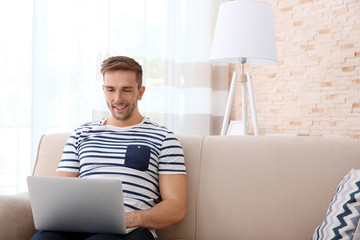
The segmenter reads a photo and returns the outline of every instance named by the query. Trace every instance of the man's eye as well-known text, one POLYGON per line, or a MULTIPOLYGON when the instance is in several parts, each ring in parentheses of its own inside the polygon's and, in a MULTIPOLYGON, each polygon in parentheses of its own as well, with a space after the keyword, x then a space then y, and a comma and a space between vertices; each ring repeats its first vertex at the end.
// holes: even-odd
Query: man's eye
POLYGON ((113 89, 110 88, 106 89, 108 92, 113 92, 115 90, 113 89))

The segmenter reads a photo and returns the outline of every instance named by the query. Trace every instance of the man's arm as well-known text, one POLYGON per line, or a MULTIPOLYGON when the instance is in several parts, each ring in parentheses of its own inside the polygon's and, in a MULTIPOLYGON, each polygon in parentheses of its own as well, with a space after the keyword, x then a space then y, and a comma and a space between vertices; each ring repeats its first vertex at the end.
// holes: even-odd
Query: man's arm
POLYGON ((156 205, 152 208, 147 210, 143 210, 126 213, 126 224, 128 228, 135 227, 141 227, 149 229, 160 229, 180 222, 184 219, 186 211, 187 205, 187 179, 185 174, 177 174, 173 175, 169 174, 159 174, 159 184, 162 201, 156 205))
POLYGON ((78 172, 70 172, 60 171, 56 171, 55 176, 58 177, 78 177, 78 172))

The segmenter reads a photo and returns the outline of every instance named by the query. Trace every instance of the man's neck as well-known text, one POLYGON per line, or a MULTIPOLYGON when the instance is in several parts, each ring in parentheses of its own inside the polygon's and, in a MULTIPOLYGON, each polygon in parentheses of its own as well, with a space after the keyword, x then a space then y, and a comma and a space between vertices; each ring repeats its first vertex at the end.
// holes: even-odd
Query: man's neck
POLYGON ((116 119, 112 116, 105 120, 104 125, 108 125, 118 127, 130 127, 138 124, 142 122, 144 118, 143 116, 139 114, 140 115, 130 118, 132 119, 124 120, 118 120, 116 119))

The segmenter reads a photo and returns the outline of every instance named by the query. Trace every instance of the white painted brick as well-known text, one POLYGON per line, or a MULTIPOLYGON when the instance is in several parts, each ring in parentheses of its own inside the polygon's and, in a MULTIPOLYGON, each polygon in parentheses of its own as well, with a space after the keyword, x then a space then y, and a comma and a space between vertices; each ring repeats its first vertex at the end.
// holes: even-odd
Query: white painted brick
MULTIPOLYGON (((360 2, 356 0, 314 0, 309 3, 299 4, 300 0, 267 0, 273 6, 277 42, 278 64, 266 66, 247 67, 253 76, 256 103, 261 134, 286 134, 318 136, 328 136, 360 138, 360 107, 352 107, 354 103, 360 102, 360 43, 359 39, 360 33, 360 2), (292 120, 294 124, 290 124, 292 120)), ((233 107, 235 114, 231 113, 237 119, 241 119, 241 98, 238 97, 233 107)))

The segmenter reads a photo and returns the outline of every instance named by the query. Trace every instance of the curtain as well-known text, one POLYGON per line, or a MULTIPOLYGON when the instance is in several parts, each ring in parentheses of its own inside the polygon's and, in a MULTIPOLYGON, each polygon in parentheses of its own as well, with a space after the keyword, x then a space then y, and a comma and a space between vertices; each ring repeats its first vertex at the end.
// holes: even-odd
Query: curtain
POLYGON ((100 119, 109 115, 101 88, 102 78, 99 72, 101 62, 109 56, 124 55, 135 58, 143 66, 144 74, 145 96, 139 103, 141 113, 178 134, 204 135, 219 134, 227 97, 227 65, 212 65, 208 60, 214 26, 220 0, 150 0, 51 0, 0 0, 0 91, 0 194, 10 194, 26 190, 26 176, 31 174, 38 143, 42 134, 69 131, 86 122, 100 119))
MULTIPOLYGON (((149 1, 137 0, 129 2, 124 6, 122 1, 109 1, 110 7, 108 35, 109 36, 108 55, 126 55, 131 56, 138 60, 144 68, 145 73, 144 80, 146 91, 143 99, 139 104, 141 112, 160 124, 165 125, 176 133, 182 134, 203 135, 216 134, 220 133, 221 124, 227 93, 227 65, 213 65, 208 60, 213 31, 216 21, 216 15, 220 1, 209 0, 185 1, 163 0, 149 1)), ((107 112, 106 106, 102 104, 102 108, 97 108, 95 116, 103 117, 107 112)))

